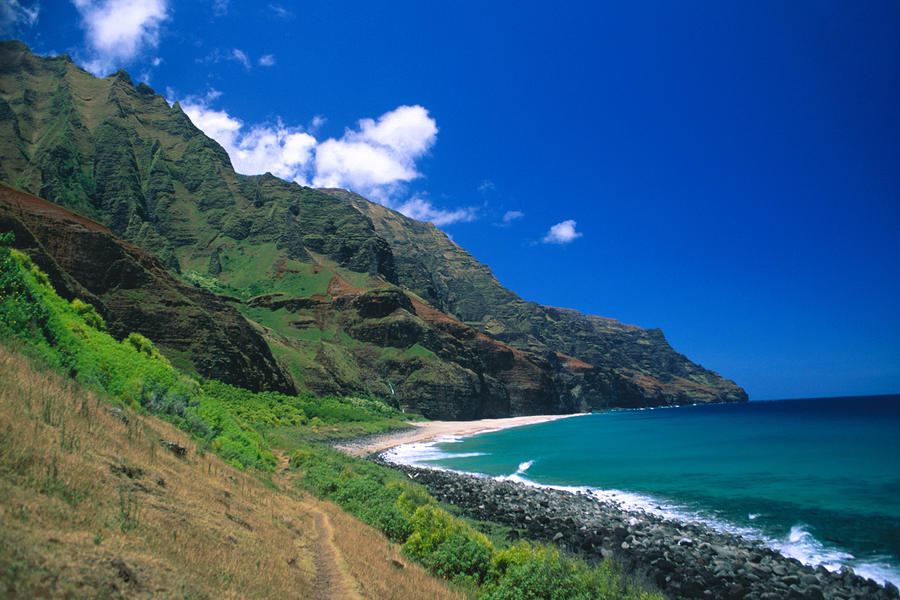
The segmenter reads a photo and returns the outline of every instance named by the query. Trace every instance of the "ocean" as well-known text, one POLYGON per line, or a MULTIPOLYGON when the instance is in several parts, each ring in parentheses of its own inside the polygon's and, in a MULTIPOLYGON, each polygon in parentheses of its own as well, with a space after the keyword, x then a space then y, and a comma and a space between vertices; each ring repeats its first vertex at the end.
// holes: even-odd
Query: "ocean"
POLYGON ((759 540, 804 563, 835 570, 847 565, 864 577, 900 584, 900 396, 877 396, 773 401, 606 412, 484 433, 466 438, 444 438, 428 444, 410 444, 393 449, 387 458, 399 462, 473 473, 530 484, 586 490, 600 499, 614 501, 624 508, 646 511, 681 521, 700 521, 719 529, 759 540))

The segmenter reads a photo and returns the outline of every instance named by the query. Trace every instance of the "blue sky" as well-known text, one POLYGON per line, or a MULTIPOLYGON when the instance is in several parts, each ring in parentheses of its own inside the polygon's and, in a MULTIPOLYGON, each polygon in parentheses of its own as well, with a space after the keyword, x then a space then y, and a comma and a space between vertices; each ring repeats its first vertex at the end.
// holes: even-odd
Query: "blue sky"
POLYGON ((900 392, 900 35, 900 2, 574 2, 563 5, 532 2, 273 2, 136 0, 4 1, 0 6, 4 37, 20 38, 41 54, 66 53, 100 76, 121 67, 186 109, 195 122, 227 148, 239 173, 265 172, 310 184, 345 186, 418 218, 434 221, 523 298, 662 329, 676 350, 742 384, 754 399, 900 392))

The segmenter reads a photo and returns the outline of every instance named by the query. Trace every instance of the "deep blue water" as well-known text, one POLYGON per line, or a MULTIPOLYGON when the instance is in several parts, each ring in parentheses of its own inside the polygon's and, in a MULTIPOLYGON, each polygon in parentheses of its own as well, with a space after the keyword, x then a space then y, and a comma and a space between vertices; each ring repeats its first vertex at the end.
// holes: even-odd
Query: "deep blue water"
POLYGON ((596 496, 682 520, 702 520, 720 528, 757 538, 804 562, 838 569, 844 563, 867 577, 900 583, 900 396, 792 400, 613 412, 582 416, 425 445, 419 444, 398 448, 394 460, 523 480, 535 484, 592 488, 596 496))

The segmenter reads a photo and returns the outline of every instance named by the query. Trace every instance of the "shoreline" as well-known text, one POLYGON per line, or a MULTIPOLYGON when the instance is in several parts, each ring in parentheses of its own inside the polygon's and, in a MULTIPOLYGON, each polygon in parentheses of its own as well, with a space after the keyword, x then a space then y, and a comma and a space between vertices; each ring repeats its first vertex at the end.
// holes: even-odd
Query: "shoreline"
POLYGON ((558 420, 572 417, 583 416, 590 413, 572 413, 561 415, 537 415, 484 419, 472 421, 430 421, 411 423, 412 428, 333 444, 334 448, 355 457, 364 458, 374 455, 379 455, 395 447, 406 444, 431 442, 443 436, 466 437, 486 432, 558 420))
POLYGON ((500 480, 472 474, 406 465, 370 455, 375 462, 403 472, 411 479, 424 486, 438 500, 458 507, 466 515, 477 520, 494 522, 511 528, 511 539, 525 539, 553 544, 590 562, 611 558, 658 587, 669 598, 691 600, 714 598, 753 600, 807 599, 814 600, 893 600, 900 597, 897 587, 890 583, 883 585, 854 573, 852 569, 845 567, 838 571, 808 566, 758 541, 736 534, 719 531, 703 523, 676 521, 648 513, 631 510, 583 492, 533 486, 510 480, 500 480))

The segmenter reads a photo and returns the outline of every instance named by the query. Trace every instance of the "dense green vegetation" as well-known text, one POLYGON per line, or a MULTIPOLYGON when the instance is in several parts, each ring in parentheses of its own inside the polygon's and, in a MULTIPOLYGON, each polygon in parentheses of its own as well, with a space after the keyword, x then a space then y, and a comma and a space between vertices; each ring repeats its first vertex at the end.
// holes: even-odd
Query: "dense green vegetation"
POLYGON ((632 583, 608 560, 594 566, 564 555, 552 546, 522 542, 501 547, 465 521, 444 509, 421 487, 411 482, 400 473, 367 461, 356 459, 321 446, 305 445, 296 449, 291 456, 291 465, 301 475, 300 484, 320 497, 332 500, 362 520, 382 530, 391 540, 402 544, 402 553, 423 565, 433 573, 462 586, 481 598, 500 600, 550 599, 556 600, 593 599, 650 600, 658 597, 632 583))

